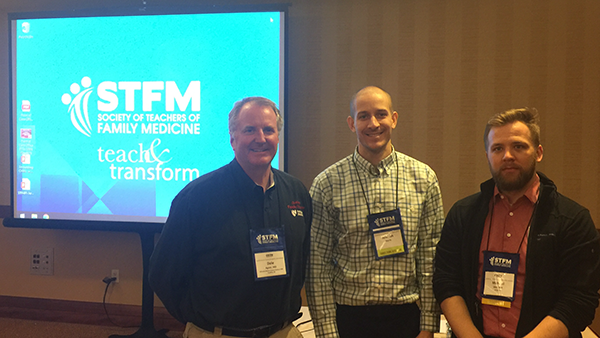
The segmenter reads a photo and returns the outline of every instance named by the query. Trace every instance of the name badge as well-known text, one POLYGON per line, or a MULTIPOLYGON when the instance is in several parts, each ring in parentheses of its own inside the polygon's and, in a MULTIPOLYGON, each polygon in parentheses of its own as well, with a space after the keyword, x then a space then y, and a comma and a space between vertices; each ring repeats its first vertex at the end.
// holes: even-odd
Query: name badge
POLYGON ((289 276, 287 262, 287 253, 285 243, 285 233, 283 228, 278 228, 274 229, 264 229, 256 230, 250 229, 250 234, 251 246, 254 259, 255 273, 255 280, 263 280, 275 278, 285 277, 289 276))
POLYGON ((399 208, 391 211, 368 215, 367 217, 372 237, 375 250, 375 255, 377 260, 389 257, 408 253, 408 249, 406 248, 403 227, 399 208))
POLYGON ((516 280, 519 262, 519 254, 515 254, 500 252, 484 251, 482 278, 482 286, 481 290, 482 304, 497 306, 501 307, 510 308, 511 304, 514 299, 516 280))

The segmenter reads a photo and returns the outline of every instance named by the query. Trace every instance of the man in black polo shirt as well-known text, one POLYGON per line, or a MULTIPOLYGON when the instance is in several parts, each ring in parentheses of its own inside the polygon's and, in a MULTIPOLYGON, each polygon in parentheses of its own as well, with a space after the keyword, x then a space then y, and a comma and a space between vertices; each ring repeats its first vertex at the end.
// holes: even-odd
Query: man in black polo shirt
POLYGON ((173 201, 168 219, 151 258, 149 276, 151 286, 171 314, 187 326, 183 336, 191 338, 216 336, 249 337, 303 337, 291 323, 300 316, 301 298, 300 293, 303 285, 308 254, 312 213, 311 199, 305 187, 298 179, 271 167, 271 162, 275 155, 283 122, 276 105, 270 100, 259 97, 250 97, 237 102, 229 115, 230 142, 236 156, 230 163, 193 181, 180 192, 173 201))

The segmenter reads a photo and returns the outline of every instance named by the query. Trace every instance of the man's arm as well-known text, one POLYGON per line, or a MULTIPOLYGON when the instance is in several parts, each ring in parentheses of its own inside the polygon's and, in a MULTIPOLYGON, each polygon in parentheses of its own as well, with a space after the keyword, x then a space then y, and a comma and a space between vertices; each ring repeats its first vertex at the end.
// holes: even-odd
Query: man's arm
POLYGON ((313 200, 313 220, 311 228, 311 249, 308 267, 306 287, 307 299, 315 331, 316 337, 321 338, 338 338, 336 319, 336 307, 332 285, 333 275, 333 261, 332 261, 334 221, 326 204, 331 204, 331 194, 326 193, 325 190, 331 191, 331 186, 319 175, 315 180, 310 190, 313 200))
MULTIPOLYGON (((463 222, 468 222, 472 226, 473 219, 465 220, 466 214, 470 214, 473 209, 479 209, 469 202, 463 206, 464 201, 456 202, 448 213, 443 227, 441 237, 436 249, 435 268, 433 286, 436 298, 440 303, 442 310, 454 333, 459 337, 478 337, 482 336, 474 322, 466 302, 464 294, 475 293, 475 290, 468 290, 469 286, 465 286, 465 269, 462 264, 466 264, 464 256, 468 256, 474 254, 467 251, 464 241, 468 239, 462 233, 473 231, 473 229, 463 229, 463 222)), ((487 213, 483 209, 482 214, 487 213)), ((468 278, 473 278, 469 274, 468 278)))
POLYGON ((451 327, 454 334, 460 338, 482 338, 482 335, 474 325, 464 300, 461 296, 453 296, 445 299, 441 304, 442 311, 451 327))
POLYGON ((600 283, 600 242, 597 230, 587 209, 583 209, 573 217, 566 219, 561 227, 558 248, 558 261, 554 262, 558 274, 556 278, 556 302, 545 318, 530 334, 541 334, 552 328, 561 330, 554 333, 556 338, 564 326, 571 336, 584 330, 593 320, 598 303, 600 283))
POLYGON ((149 282, 153 290, 157 295, 171 315, 184 324, 187 320, 181 312, 180 306, 183 298, 187 291, 190 275, 190 269, 188 265, 192 256, 192 237, 189 231, 189 217, 187 207, 177 199, 172 204, 168 219, 164 227, 157 244, 150 259, 149 270, 149 282))
POLYGON ((440 311, 433 292, 432 282, 434 267, 434 262, 436 246, 440 238, 441 231, 444 221, 444 213, 441 193, 437 178, 432 170, 428 181, 430 183, 425 196, 422 212, 420 216, 418 228, 418 239, 416 255, 416 275, 419 286, 419 294, 421 309, 421 315, 420 326, 422 331, 431 333, 439 331, 439 323, 440 311))
POLYGON ((535 328, 535 329, 525 336, 524 338, 569 338, 569 333, 568 329, 565 324, 561 321, 557 319, 550 316, 546 316, 535 328))
POLYGON ((559 298, 555 307, 525 338, 569 338, 569 328, 562 320, 568 320, 572 325, 571 331, 581 331, 586 326, 585 322, 591 322, 594 315, 597 304, 599 281, 599 273, 598 275, 600 246, 596 229, 587 210, 579 213, 564 230, 565 234, 562 245, 563 249, 558 262, 561 273, 558 279, 558 284, 561 290, 559 298))

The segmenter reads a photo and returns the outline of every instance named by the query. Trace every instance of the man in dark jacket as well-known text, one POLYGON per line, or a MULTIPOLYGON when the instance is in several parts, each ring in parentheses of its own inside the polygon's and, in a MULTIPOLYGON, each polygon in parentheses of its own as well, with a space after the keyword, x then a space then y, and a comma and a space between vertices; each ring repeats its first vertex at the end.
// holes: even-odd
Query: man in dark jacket
POLYGON ((598 233, 587 209, 559 193, 551 180, 535 169, 543 154, 536 111, 525 108, 511 110, 495 115, 486 126, 484 141, 489 165, 493 178, 483 183, 480 192, 456 202, 448 214, 437 249, 433 282, 434 293, 456 337, 581 337, 580 333, 592 322, 598 302, 600 283, 600 243, 598 233))

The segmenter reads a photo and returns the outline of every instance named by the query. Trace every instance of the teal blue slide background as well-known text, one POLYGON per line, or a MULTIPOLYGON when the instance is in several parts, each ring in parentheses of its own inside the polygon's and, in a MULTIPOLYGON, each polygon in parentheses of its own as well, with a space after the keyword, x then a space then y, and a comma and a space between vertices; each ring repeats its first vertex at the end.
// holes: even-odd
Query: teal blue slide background
POLYGON ((18 20, 16 30, 16 72, 15 133, 15 173, 17 212, 27 217, 67 218, 101 220, 135 220, 161 222, 167 217, 172 197, 194 178, 222 166, 233 159, 228 132, 227 116, 235 102, 246 96, 265 96, 279 104, 282 66, 280 12, 268 12, 115 17, 91 17, 18 20), (195 94, 182 111, 176 103, 173 111, 167 111, 167 91, 164 87, 168 81, 174 82, 181 96, 189 89, 195 94), (150 123, 162 123, 162 127, 177 131, 186 126, 196 133, 142 133, 142 126, 150 123), (116 88, 120 82, 135 83, 140 86, 162 84, 164 89, 155 89, 145 99, 143 89, 127 91, 116 88), (112 98, 100 97, 98 87, 113 82, 112 98), (146 117, 164 115, 186 121, 148 121, 146 117), (98 121, 102 113, 109 117, 124 116, 124 121, 98 121), (98 107, 112 102, 116 107, 110 111, 101 111, 98 107), (143 111, 143 100, 151 102, 151 111, 143 111), (200 103, 200 111, 192 111, 192 100, 200 103), (133 106, 133 111, 126 110, 126 102, 133 106), (82 132, 87 122, 90 132, 82 132), (190 84, 199 82, 199 87, 190 84))

